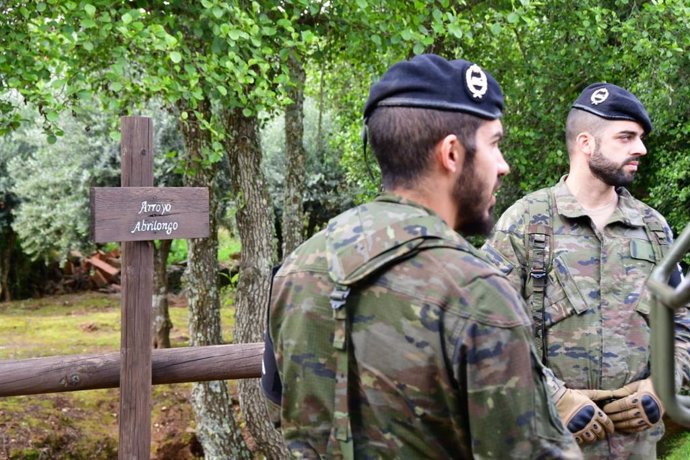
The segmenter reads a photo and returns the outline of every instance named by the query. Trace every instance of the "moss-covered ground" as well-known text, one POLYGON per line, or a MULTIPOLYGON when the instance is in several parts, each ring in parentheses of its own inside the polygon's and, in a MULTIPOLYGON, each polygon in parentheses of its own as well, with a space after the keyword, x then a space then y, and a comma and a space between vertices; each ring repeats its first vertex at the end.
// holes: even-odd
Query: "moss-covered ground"
MULTIPOLYGON (((0 398, 0 459, 117 459, 119 389, 105 389, 64 393, 0 398)), ((43 356, 98 353, 118 351, 120 338, 120 295, 85 293, 4 303, 0 303, 0 361, 43 356)), ((153 386, 152 435, 152 458, 171 460, 196 458, 200 452, 194 433, 194 421, 188 401, 191 384, 153 386)), ((188 345, 187 328, 188 311, 184 299, 173 297, 169 308, 174 327, 170 335, 173 347, 188 345)), ((234 321, 232 308, 226 305, 222 309, 224 337, 228 338, 234 321)))

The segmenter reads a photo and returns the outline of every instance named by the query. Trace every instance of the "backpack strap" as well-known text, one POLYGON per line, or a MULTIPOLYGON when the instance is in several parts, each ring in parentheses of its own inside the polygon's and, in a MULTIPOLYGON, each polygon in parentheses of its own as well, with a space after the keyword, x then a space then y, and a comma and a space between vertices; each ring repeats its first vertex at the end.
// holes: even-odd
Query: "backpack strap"
POLYGON ((336 354, 334 417, 331 434, 330 453, 335 458, 354 459, 354 449, 349 408, 349 348, 350 336, 348 316, 345 306, 350 292, 350 287, 342 284, 336 284, 330 295, 330 304, 332 309, 335 327, 332 345, 336 354))
POLYGON ((548 273, 552 263, 553 228, 552 223, 553 217, 557 211, 555 205, 555 197, 552 196, 553 190, 546 190, 546 202, 534 202, 540 205, 528 208, 529 216, 528 215, 527 241, 529 270, 527 282, 532 288, 532 294, 530 298, 530 306, 534 327, 535 346, 542 361, 546 366, 547 358, 545 324, 545 310, 544 305, 546 285, 548 278, 548 273), (532 219, 536 214, 540 215, 538 219, 532 219), (532 223, 533 220, 539 223, 532 223))

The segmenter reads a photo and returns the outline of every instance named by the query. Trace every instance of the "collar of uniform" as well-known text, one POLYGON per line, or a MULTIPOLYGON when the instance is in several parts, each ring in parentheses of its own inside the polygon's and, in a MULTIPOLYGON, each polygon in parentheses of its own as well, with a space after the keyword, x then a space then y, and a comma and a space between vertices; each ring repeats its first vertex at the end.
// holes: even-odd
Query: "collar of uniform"
POLYGON ((420 204, 419 203, 392 193, 382 193, 376 197, 374 201, 386 202, 397 203, 411 206, 417 208, 425 210, 429 214, 435 216, 440 217, 435 211, 420 204))
POLYGON ((440 236, 453 241, 458 241, 461 237, 461 235, 451 228, 434 210, 424 206, 417 202, 392 193, 388 193, 384 192, 377 196, 374 201, 381 202, 387 202, 410 206, 424 211, 428 214, 437 218, 444 224, 444 230, 440 236))
POLYGON ((374 203, 366 203, 351 209, 330 220, 325 230, 326 253, 329 277, 335 282, 349 286, 363 279, 371 273, 391 262, 414 253, 420 246, 429 240, 443 240, 447 245, 473 253, 477 251, 457 233, 452 230, 438 215, 416 203, 391 195, 384 195, 377 198, 374 203))
MULTIPOLYGON (((641 214, 638 208, 635 204, 635 200, 629 192, 623 187, 617 187, 616 191, 619 197, 617 207, 610 219, 609 222, 614 222, 619 221, 629 226, 643 226, 644 222, 641 214)), ((567 175, 563 175, 554 189, 554 193, 556 202, 556 207, 559 215, 570 218, 576 218, 588 215, 582 206, 572 194, 565 183, 567 175)))
POLYGON ((619 196, 618 205, 614 214, 618 219, 626 224, 626 225, 640 227, 644 226, 644 220, 636 199, 632 196, 628 190, 623 187, 617 187, 616 190, 619 196))

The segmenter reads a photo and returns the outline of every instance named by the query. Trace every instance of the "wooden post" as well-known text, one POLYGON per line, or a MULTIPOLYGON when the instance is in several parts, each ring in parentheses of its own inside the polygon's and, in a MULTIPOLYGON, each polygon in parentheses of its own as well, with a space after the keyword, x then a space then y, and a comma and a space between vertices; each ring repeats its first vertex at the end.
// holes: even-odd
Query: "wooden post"
POLYGON ((151 316, 153 289, 153 240, 168 240, 178 238, 206 238, 209 234, 209 190, 203 187, 163 188, 153 187, 153 123, 149 117, 123 117, 121 121, 122 181, 120 188, 91 188, 91 229, 93 240, 98 243, 117 241, 122 242, 122 329, 120 347, 120 433, 118 456, 122 460, 148 460, 151 450, 151 316))
MULTIPOLYGON (((153 279, 153 241, 127 241, 123 242, 121 330, 120 406, 119 419, 119 446, 118 455, 120 460, 146 460, 150 459, 151 421, 151 326, 153 279)), ((151 118, 139 117, 122 117, 121 122, 121 148, 122 160, 121 183, 122 187, 144 187, 153 186, 153 126, 151 118)))

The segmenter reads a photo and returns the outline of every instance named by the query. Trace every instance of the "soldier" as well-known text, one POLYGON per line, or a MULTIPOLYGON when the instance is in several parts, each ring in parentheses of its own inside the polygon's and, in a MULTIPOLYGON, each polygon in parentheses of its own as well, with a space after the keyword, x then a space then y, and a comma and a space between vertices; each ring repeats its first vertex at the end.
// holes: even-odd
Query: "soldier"
MULTIPOLYGON (((500 177, 510 171, 501 153, 503 95, 496 80, 476 64, 462 60, 448 61, 436 55, 422 55, 395 65, 372 87, 364 111, 366 130, 381 169, 385 194, 332 219, 325 228, 289 255, 274 278, 269 327, 283 393, 272 400, 280 405, 280 424, 289 450, 294 456, 340 458, 581 458, 578 446, 559 420, 552 402, 548 399, 543 372, 531 340, 530 320, 522 300, 504 277, 453 229, 469 234, 491 230, 491 213, 500 177)), ((276 385, 263 383, 269 394, 276 385)))
MULTIPOLYGON (((566 122, 566 139, 570 165, 569 173, 555 186, 529 194, 517 202, 504 213, 483 249, 526 299, 533 317, 536 344, 544 363, 556 377, 549 381, 552 394, 563 422, 583 445, 584 458, 656 458, 656 442, 663 436, 663 407, 651 384, 649 356, 651 296, 644 283, 669 248, 673 235, 664 218, 655 210, 632 197, 625 187, 631 184, 646 151, 643 139, 653 128, 643 105, 633 94, 613 84, 595 83, 584 90, 573 105, 566 122)), ((684 308, 677 316, 676 358, 680 365, 676 381, 677 387, 690 369, 688 318, 684 308)))

